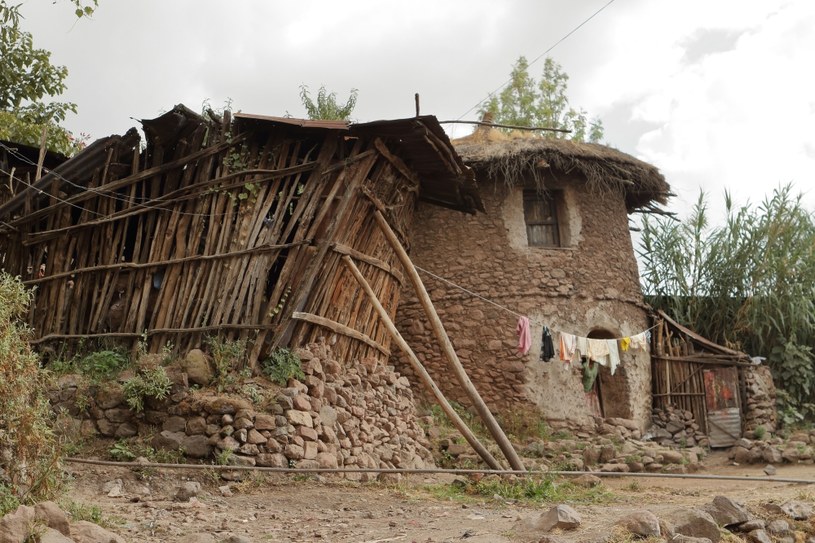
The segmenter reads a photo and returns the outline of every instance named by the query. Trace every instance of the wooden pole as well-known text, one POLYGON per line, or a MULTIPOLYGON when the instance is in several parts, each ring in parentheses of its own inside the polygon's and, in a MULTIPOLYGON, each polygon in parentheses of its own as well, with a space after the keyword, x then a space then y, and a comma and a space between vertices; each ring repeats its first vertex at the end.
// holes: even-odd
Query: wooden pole
POLYGON ((408 358, 413 370, 427 390, 431 392, 446 415, 467 441, 485 462, 494 469, 503 469, 495 459, 472 432, 466 424, 454 410, 410 347, 401 335, 369 284, 351 258, 346 254, 342 259, 344 263, 354 276, 367 295, 384 324, 396 343, 408 358))
POLYGON ((476 409, 480 417, 514 470, 525 470, 523 464, 517 453, 470 380, 457 355, 415 267, 395 234, 380 211, 376 209, 373 214, 382 231, 399 258, 429 319, 435 335, 456 377, 476 409))
POLYGON ((38 159, 36 168, 35 179, 35 184, 42 176, 42 172, 46 151, 47 136, 48 130, 47 121, 43 126, 41 134, 40 145, 38 159))

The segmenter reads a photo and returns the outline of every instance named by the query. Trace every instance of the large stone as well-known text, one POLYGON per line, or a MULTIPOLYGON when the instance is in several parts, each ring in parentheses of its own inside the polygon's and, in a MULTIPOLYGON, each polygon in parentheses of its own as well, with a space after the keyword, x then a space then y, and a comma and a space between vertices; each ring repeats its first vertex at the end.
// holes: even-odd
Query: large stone
POLYGON ((288 467, 288 460, 282 453, 262 453, 256 456, 256 462, 258 466, 281 468, 288 467))
POLYGON ((684 458, 681 452, 672 450, 665 450, 660 453, 663 458, 663 463, 670 464, 683 464, 684 458))
POLYGON ((337 413, 335 409, 329 405, 325 405, 319 410, 320 419, 323 425, 329 427, 333 427, 337 420, 337 413))
POLYGON ((651 537, 660 537, 661 532, 658 518, 652 512, 643 510, 634 512, 624 517, 617 522, 617 525, 622 527, 631 533, 638 536, 646 538, 651 537))
POLYGON ((187 423, 185 418, 178 416, 169 416, 164 422, 162 426, 162 430, 173 432, 185 432, 187 423))
POLYGON ((813 515, 813 506, 800 501, 788 501, 781 505, 781 509, 786 515, 795 520, 809 520, 813 515))
POLYGON ((790 527, 789 523, 785 520, 781 519, 777 519, 769 522, 766 528, 769 533, 775 536, 780 536, 787 535, 790 531, 790 527))
POLYGON ((182 432, 172 432, 165 430, 155 436, 154 437, 151 443, 154 448, 168 450, 177 450, 181 448, 183 442, 187 436, 182 432))
POLYGON ((185 455, 192 458, 207 458, 211 455, 213 447, 209 442, 209 439, 203 435, 195 435, 185 437, 182 442, 181 447, 184 451, 185 455))
POLYGON ((767 462, 771 464, 783 464, 783 459, 780 451, 774 447, 767 447, 762 453, 762 458, 767 462))
POLYGON ((747 538, 750 543, 773 543, 772 539, 764 529, 758 529, 752 531, 747 534, 747 538))
POLYGON ((64 534, 59 531, 47 526, 37 539, 38 543, 76 543, 64 534))
POLYGON ((183 366, 184 370, 187 374, 189 382, 203 387, 208 385, 214 377, 214 372, 209 360, 205 353, 199 349, 193 349, 187 353, 183 362, 183 366))
POLYGON ((178 501, 188 501, 199 494, 201 490, 201 484, 195 481, 188 481, 176 488, 174 495, 174 499, 178 501))
POLYGON ((47 526, 65 535, 70 535, 69 524, 67 516, 59 507, 57 504, 51 501, 44 501, 36 504, 34 508, 35 512, 35 518, 47 526))
POLYGON ((716 496, 712 502, 703 507, 704 511, 708 512, 719 526, 726 527, 743 523, 750 519, 748 511, 741 505, 726 496, 716 496))
POLYGON ((338 463, 336 454, 324 452, 325 453, 318 453, 315 459, 318 463, 320 468, 325 469, 334 469, 338 468, 338 463))
POLYGON ((666 521, 670 524, 672 532, 686 536, 709 539, 713 543, 717 543, 721 538, 718 526, 711 515, 707 512, 696 509, 684 509, 675 511, 666 517, 666 521))
POLYGON ((19 543, 27 540, 31 526, 34 522, 35 516, 35 512, 34 508, 22 505, 18 507, 15 511, 0 518, 0 543, 19 543))
POLYGON ((286 416, 289 422, 294 425, 301 425, 309 427, 313 427, 313 420, 310 414, 307 412, 292 409, 287 411, 286 412, 286 416))
POLYGON ((124 539, 118 535, 101 527, 91 522, 85 521, 79 521, 71 524, 71 537, 77 543, 126 543, 124 539))
POLYGON ((580 525, 581 521, 580 515, 574 509, 567 505, 560 504, 541 514, 535 523, 536 529, 547 532, 556 528, 564 530, 570 530, 575 529, 580 525))
POLYGON ((95 396, 96 407, 105 410, 119 406, 125 402, 123 388, 121 385, 115 382, 109 382, 104 387, 100 387, 95 396))
POLYGON ((273 415, 265 413, 260 413, 256 415, 254 423, 256 430, 261 431, 268 430, 272 430, 276 429, 275 418, 273 415))

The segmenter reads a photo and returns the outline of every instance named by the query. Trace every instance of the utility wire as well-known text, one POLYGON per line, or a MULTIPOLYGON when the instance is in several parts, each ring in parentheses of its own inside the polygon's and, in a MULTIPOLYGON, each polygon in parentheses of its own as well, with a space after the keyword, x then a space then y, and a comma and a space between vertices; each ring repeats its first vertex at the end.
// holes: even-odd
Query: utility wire
MULTIPOLYGON (((610 0, 590 16, 562 37, 542 53, 533 59, 528 65, 530 67, 550 52, 557 46, 568 38, 604 10, 616 0, 610 0)), ((499 91, 512 81, 512 78, 510 77, 498 87, 487 95, 488 96, 475 104, 457 119, 458 120, 462 119, 471 112, 494 96, 499 91)))
MULTIPOLYGON (((142 202, 152 202, 156 200, 146 197, 133 197, 121 196, 115 193, 111 193, 94 188, 80 185, 51 170, 44 169, 45 172, 54 176, 58 179, 76 188, 86 192, 90 192, 109 199, 133 205, 135 208, 152 209, 162 211, 170 211, 181 215, 197 217, 212 217, 210 218, 222 217, 233 214, 231 212, 226 212, 217 214, 188 212, 173 209, 163 205, 150 205, 142 202)), ((0 148, 2 148, 21 161, 33 166, 38 165, 26 157, 18 153, 13 149, 0 142, 0 148)), ((53 196, 56 200, 81 210, 87 211, 101 217, 108 217, 108 215, 91 210, 83 206, 77 205, 69 201, 53 196)), ((42 190, 37 188, 32 184, 27 182, 21 178, 4 170, 0 169, 0 172, 36 190, 41 194, 47 194, 42 190)), ((173 201, 166 201, 167 205, 173 201)))

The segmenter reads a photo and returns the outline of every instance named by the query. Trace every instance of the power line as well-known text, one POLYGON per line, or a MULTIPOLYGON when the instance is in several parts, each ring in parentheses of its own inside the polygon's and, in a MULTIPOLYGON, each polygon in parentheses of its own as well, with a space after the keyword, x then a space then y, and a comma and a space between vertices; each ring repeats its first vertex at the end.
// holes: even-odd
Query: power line
MULTIPOLYGON (((616 0, 609 0, 608 2, 557 41, 542 53, 533 59, 528 65, 530 67, 554 49, 558 45, 564 41, 604 10, 616 0)), ((510 77, 499 86, 488 94, 487 97, 478 102, 469 109, 456 120, 460 120, 482 104, 488 100, 513 80, 510 77)))
MULTIPOLYGON (((150 209, 161 211, 171 211, 178 214, 186 216, 215 218, 229 215, 233 212, 227 212, 216 214, 205 213, 187 212, 179 210, 174 210, 169 207, 138 202, 137 200, 151 202, 156 200, 148 197, 128 197, 80 185, 64 177, 58 173, 52 170, 44 169, 45 172, 70 185, 83 191, 93 193, 103 197, 133 205, 135 208, 150 209)), ((16 158, 32 166, 36 166, 36 164, 25 156, 18 153, 13 149, 0 142, 0 146, 16 158)), ((100 217, 108 217, 108 215, 91 210, 83 206, 77 205, 67 200, 62 199, 56 196, 51 196, 62 203, 67 204, 78 209, 92 213, 100 217)), ((43 190, 39 189, 32 184, 27 182, 21 178, 4 170, 0 169, 0 172, 36 190, 41 194, 46 194, 43 190)), ((170 200, 166 203, 173 203, 170 200)))

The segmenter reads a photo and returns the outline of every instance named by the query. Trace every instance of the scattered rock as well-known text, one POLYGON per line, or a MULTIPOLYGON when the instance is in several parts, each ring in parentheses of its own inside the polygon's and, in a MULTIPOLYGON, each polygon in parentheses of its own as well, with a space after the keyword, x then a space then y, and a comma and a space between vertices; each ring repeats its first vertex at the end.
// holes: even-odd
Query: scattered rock
POLYGON ((575 529, 580 525, 581 521, 580 515, 574 509, 567 505, 561 504, 551 508, 547 513, 542 513, 536 522, 535 527, 541 531, 548 532, 556 528, 564 530, 570 530, 575 529))
POLYGON ((809 520, 813 515, 813 507, 809 504, 798 501, 788 501, 781 505, 781 509, 786 515, 795 520, 809 520))
POLYGON ((774 536, 780 536, 788 534, 790 532, 790 528, 789 523, 785 520, 780 519, 776 519, 769 522, 766 528, 767 532, 774 536))
POLYGON ((74 541, 61 532, 52 528, 48 527, 41 533, 38 539, 37 538, 38 543, 75 543, 74 541))
POLYGON ((712 502, 703 507, 703 510, 709 513, 718 525, 724 527, 740 524, 749 520, 750 516, 747 510, 741 505, 726 496, 716 496, 712 502))
POLYGON ((775 476, 777 472, 777 469, 772 464, 768 464, 764 469, 764 473, 768 476, 775 476))
POLYGON ((692 537, 703 538, 707 538, 713 543, 717 543, 721 537, 718 526, 711 515, 704 511, 697 509, 686 509, 676 511, 667 516, 667 521, 671 526, 674 533, 692 537))
POLYGON ((91 522, 85 521, 79 521, 70 524, 72 539, 77 543, 126 543, 124 539, 116 534, 105 529, 91 522))
POLYGON ((186 535, 177 540, 177 543, 217 543, 216 538, 210 534, 206 533, 195 533, 186 535))
POLYGON ((0 543, 18 543, 26 540, 29 533, 29 526, 34 522, 35 516, 35 510, 31 507, 21 505, 15 511, 0 518, 0 543))
POLYGON ((201 484, 195 481, 187 481, 177 488, 174 495, 174 499, 178 501, 188 501, 199 494, 201 490, 201 484))
POLYGON ((51 501, 39 502, 34 506, 35 514, 35 518, 43 523, 48 527, 53 529, 67 536, 70 535, 69 522, 66 514, 61 510, 57 504, 51 501))
POLYGON ((748 541, 752 543, 773 543, 772 540, 768 534, 764 529, 759 529, 751 531, 747 535, 748 541))
POLYGON ((123 481, 120 479, 114 479, 116 480, 109 481, 103 485, 103 490, 107 495, 109 497, 114 498, 123 496, 123 481))
POLYGON ((766 522, 762 519, 752 519, 738 526, 738 530, 747 533, 757 530, 764 530, 766 526, 766 522))
POLYGON ((585 474, 578 477, 571 482, 577 486, 587 488, 591 488, 596 487, 602 484, 601 478, 594 475, 589 474, 585 474))
POLYGON ((658 518, 652 512, 643 510, 634 512, 624 517, 617 522, 617 525, 622 527, 633 534, 642 537, 660 537, 661 531, 658 518))

